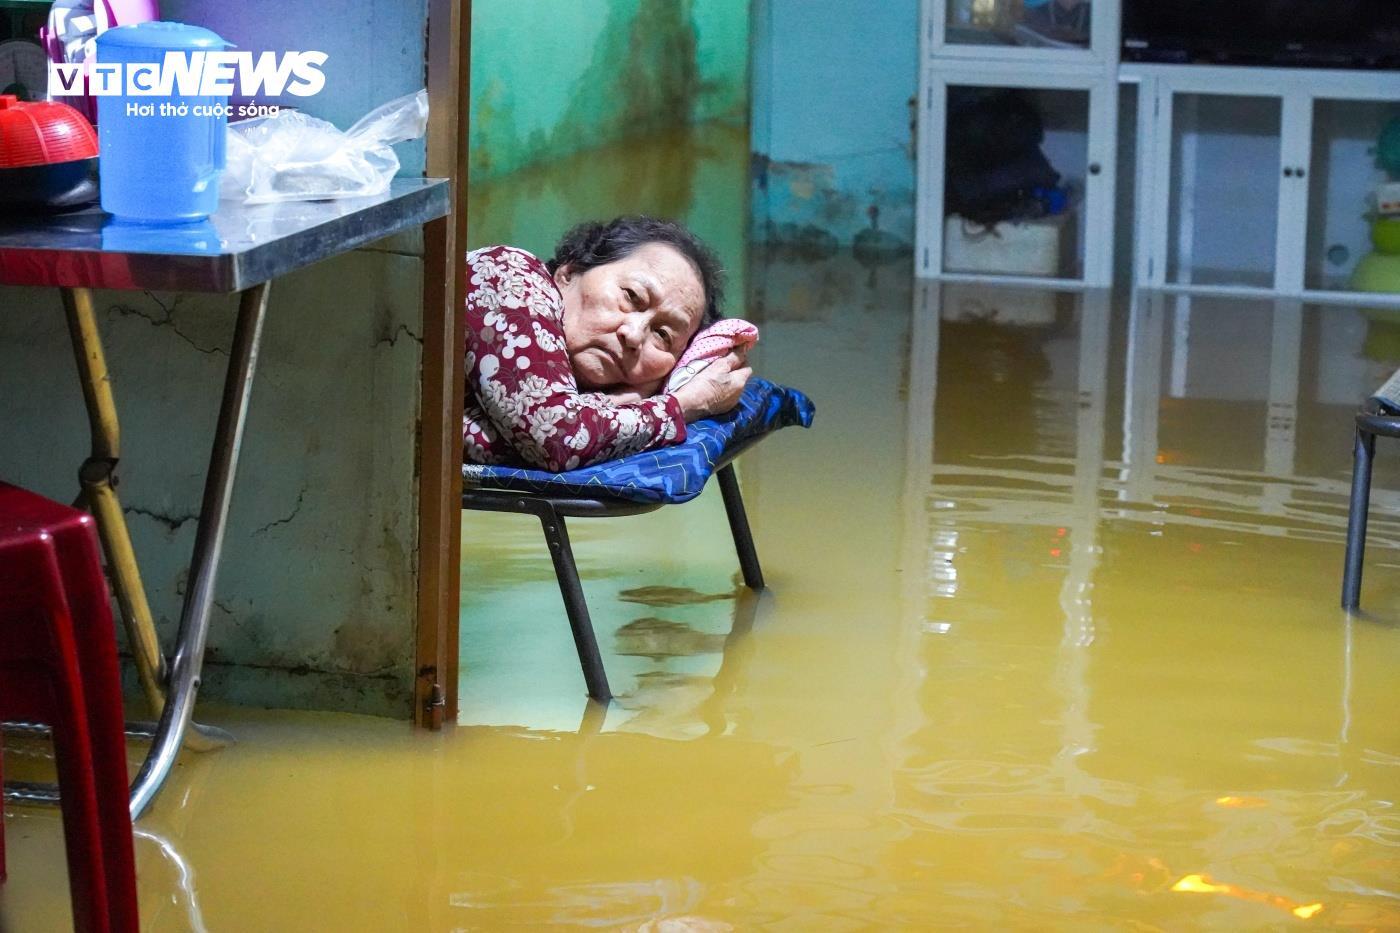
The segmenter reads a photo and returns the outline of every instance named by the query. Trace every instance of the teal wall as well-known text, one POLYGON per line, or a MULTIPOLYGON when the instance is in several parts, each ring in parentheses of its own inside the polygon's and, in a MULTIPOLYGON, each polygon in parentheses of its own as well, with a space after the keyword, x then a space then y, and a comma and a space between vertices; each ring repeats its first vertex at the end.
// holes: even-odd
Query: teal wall
POLYGON ((716 251, 726 271, 729 314, 743 317, 744 273, 749 180, 748 134, 745 128, 713 123, 656 133, 646 139, 618 142, 526 168, 470 188, 468 199, 468 248, 504 243, 517 246, 548 257, 565 230, 582 221, 635 213, 678 219, 716 251))
POLYGON ((744 124, 748 103, 748 0, 477 0, 472 5, 470 165, 472 182, 486 181, 539 162, 624 139, 646 137, 667 128, 718 120, 744 124))
POLYGON ((641 213, 683 221, 718 253, 726 269, 733 314, 742 313, 749 188, 749 0, 475 0, 473 11, 468 248, 507 243, 547 257, 565 230, 582 221, 641 213))
POLYGON ((754 187, 751 198, 754 239, 814 246, 853 245, 882 252, 912 250, 915 179, 909 100, 917 93, 919 0, 753 0, 753 113, 754 187))

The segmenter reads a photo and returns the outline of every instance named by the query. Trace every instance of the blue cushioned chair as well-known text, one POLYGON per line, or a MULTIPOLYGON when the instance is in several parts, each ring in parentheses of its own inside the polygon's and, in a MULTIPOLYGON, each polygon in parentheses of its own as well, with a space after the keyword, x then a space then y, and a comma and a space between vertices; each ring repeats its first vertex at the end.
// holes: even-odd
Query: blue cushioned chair
POLYGON ((717 473, 745 584, 756 591, 765 586, 732 461, 776 429, 792 425, 811 426, 815 407, 804 393, 753 377, 732 412, 688 425, 686 442, 563 473, 499 466, 465 464, 462 509, 530 514, 540 518, 590 696, 603 703, 612 697, 570 544, 565 519, 637 515, 698 497, 711 475, 717 473))

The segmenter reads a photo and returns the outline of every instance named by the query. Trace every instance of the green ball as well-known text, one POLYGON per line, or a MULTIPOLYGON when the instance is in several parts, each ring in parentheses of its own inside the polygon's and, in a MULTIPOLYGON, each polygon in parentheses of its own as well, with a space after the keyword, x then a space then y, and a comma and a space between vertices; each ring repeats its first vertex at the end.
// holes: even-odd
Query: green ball
POLYGON ((1391 256, 1400 255, 1400 218, 1379 218, 1372 222, 1371 231, 1371 240, 1377 251, 1382 254, 1391 256))
POLYGON ((1383 168, 1393 176, 1400 176, 1400 117, 1389 121, 1380 135, 1377 146, 1378 161, 1383 168))
POLYGON ((1400 292, 1400 257, 1374 253, 1364 256, 1358 263, 1351 277, 1350 287, 1355 291, 1390 293, 1400 292))

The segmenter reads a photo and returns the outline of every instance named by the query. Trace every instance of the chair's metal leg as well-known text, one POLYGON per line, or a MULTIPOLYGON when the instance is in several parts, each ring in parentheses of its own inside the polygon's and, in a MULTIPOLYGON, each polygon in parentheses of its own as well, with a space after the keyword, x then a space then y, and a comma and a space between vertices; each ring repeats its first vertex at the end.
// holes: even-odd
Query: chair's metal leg
POLYGON ((1349 512, 1343 586, 1341 602, 1342 608, 1349 610, 1357 608, 1359 601, 1368 517, 1370 488, 1375 444, 1375 435, 1357 428, 1354 446, 1354 463, 1349 512))
POLYGON ((610 701, 612 696, 574 559, 564 518, 546 506, 539 514, 554 565, 557 579, 572 631, 589 696, 602 703, 610 701))
POLYGON ((731 463, 718 471, 718 477, 729 522, 739 559, 745 584, 753 590, 762 590, 765 586, 761 569, 746 515, 738 481, 731 463))

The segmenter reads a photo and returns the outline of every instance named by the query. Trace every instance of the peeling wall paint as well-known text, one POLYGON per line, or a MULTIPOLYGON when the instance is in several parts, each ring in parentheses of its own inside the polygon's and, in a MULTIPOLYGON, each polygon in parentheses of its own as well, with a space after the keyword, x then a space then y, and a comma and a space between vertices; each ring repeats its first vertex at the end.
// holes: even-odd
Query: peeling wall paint
MULTIPOLYGON (((411 713, 417 564, 415 446, 421 349, 421 236, 405 235, 315 265, 274 282, 216 594, 202 695, 255 705, 344 710, 405 718, 411 713)), ((236 308, 235 297, 99 291, 97 309, 121 423, 122 451, 118 488, 162 640, 168 648, 178 622, 236 308)), ((245 48, 321 48, 331 52, 326 90, 305 108, 344 126, 382 100, 413 91, 423 83, 423 0, 323 4, 306 10, 269 0, 217 5, 167 0, 164 15, 208 26, 245 48)), ((90 438, 62 308, 54 289, 2 288, 0 297, 0 477, 62 501, 72 501, 90 438)), ((399 148, 407 171, 422 163, 420 143, 399 148)))
POLYGON ((754 239, 810 249, 850 246, 869 256, 912 251, 915 183, 910 101, 917 91, 918 0, 753 0, 752 231, 754 239))
POLYGON ((470 166, 473 182, 486 181, 537 163, 623 139, 645 137, 663 129, 715 120, 741 124, 747 119, 748 0, 477 0, 472 6, 470 166))
POLYGON ((681 220, 718 252, 726 269, 731 308, 738 314, 743 302, 747 219, 749 0, 478 0, 473 4, 471 182, 468 194, 468 248, 507 243, 547 256, 565 230, 581 221, 637 212, 681 220))
POLYGON ((739 315, 745 290, 744 270, 748 180, 748 134, 744 128, 711 124, 657 133, 645 140, 618 142, 521 170, 486 183, 473 184, 468 194, 469 248, 509 242, 540 255, 550 255, 562 232, 583 219, 641 212, 680 219, 718 253, 726 271, 728 308, 739 315))

